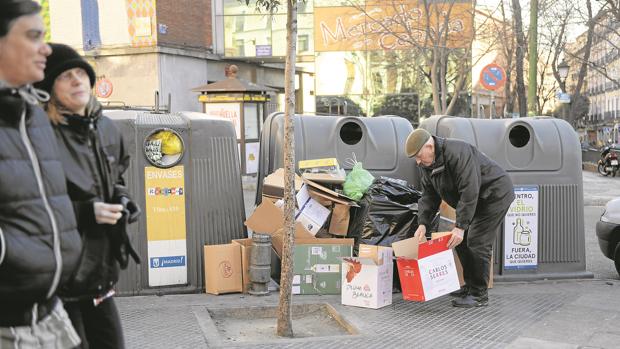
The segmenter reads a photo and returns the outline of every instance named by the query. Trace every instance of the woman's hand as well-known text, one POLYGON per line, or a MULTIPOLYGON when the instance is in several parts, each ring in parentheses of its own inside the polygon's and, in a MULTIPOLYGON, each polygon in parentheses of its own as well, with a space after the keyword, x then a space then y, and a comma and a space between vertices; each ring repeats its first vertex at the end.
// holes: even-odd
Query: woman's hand
POLYGON ((118 220, 122 217, 123 206, 118 204, 111 204, 100 202, 94 202, 94 209, 95 219, 98 224, 108 224, 112 225, 116 224, 118 220))

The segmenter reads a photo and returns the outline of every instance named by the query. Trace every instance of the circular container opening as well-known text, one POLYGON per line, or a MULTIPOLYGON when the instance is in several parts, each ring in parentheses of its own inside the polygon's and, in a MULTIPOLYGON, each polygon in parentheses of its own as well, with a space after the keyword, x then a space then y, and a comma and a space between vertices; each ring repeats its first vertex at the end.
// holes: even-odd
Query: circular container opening
POLYGON ((180 162, 184 152, 184 143, 182 138, 176 131, 166 128, 154 130, 145 140, 144 143, 144 154, 148 161, 153 165, 160 168, 168 168, 173 166, 180 162))
POLYGON ((352 145, 358 144, 362 137, 362 129, 357 123, 353 122, 346 122, 341 128, 340 133, 340 137, 345 144, 352 145))
POLYGON ((530 137, 530 133, 527 127, 519 125, 512 128, 509 134, 509 139, 511 144, 516 147, 519 148, 523 147, 529 143, 530 137))

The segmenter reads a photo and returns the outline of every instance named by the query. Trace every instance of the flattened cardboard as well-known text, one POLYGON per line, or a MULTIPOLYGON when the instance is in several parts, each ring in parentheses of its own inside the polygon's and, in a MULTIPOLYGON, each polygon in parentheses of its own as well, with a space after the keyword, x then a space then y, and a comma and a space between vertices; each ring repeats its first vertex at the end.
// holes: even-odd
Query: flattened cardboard
MULTIPOLYGON (((264 201, 255 209, 252 215, 245 223, 246 226, 255 232, 267 234, 272 237, 272 245, 280 257, 283 244, 283 228, 284 222, 283 211, 270 201, 264 201)), ((313 238, 313 235, 305 229, 301 223, 297 222, 295 224, 295 239, 309 239, 313 238)))
POLYGON ((442 201, 439 210, 439 221, 438 230, 443 231, 448 231, 452 230, 455 226, 456 218, 456 214, 455 209, 450 206, 444 201, 442 201))
POLYGON ((208 245, 204 246, 204 256, 205 286, 206 292, 217 295, 225 293, 243 292, 241 258, 241 250, 238 244, 232 244, 220 245, 208 245))
POLYGON ((419 240, 414 237, 407 239, 403 240, 392 243, 393 250, 396 257, 401 257, 409 259, 418 259, 419 240))
POLYGON ((393 249, 389 247, 372 245, 360 244, 359 247, 358 256, 361 258, 368 258, 372 260, 376 265, 381 265, 384 263, 384 259, 392 260, 393 249))
POLYGON ((346 177, 344 171, 337 174, 323 173, 303 173, 301 178, 317 182, 333 184, 341 184, 345 182, 346 177))
POLYGON ((348 227, 349 225, 350 215, 349 211, 351 206, 339 204, 334 204, 332 211, 332 214, 328 232, 333 235, 342 236, 346 236, 348 232, 348 227))
MULTIPOLYGON (((266 196, 281 198, 284 196, 284 177, 285 173, 283 168, 279 168, 273 173, 265 177, 263 184, 262 190, 262 194, 266 196)), ((298 191, 301 187, 303 182, 299 176, 295 174, 295 191, 298 191)))
POLYGON ((320 191, 326 194, 341 200, 346 200, 350 202, 355 203, 355 202, 356 201, 351 198, 332 190, 313 181, 305 178, 302 178, 303 182, 313 188, 310 190, 320 191))
POLYGON ((452 221, 456 221, 456 213, 454 208, 453 208, 444 201, 442 201, 440 205, 440 215, 445 218, 452 221))
POLYGON ((309 187, 308 192, 311 198, 312 198, 318 202, 323 206, 328 208, 332 206, 332 201, 319 193, 310 189, 309 187))

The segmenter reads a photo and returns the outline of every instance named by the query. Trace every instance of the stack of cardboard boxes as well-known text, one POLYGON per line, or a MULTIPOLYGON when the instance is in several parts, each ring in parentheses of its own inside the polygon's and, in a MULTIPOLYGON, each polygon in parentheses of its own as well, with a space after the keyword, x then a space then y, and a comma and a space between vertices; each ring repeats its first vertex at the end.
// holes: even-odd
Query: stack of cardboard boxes
MULTIPOLYGON (((295 248, 293 255, 294 263, 293 294, 340 294, 341 286, 341 258, 352 256, 354 240, 345 238, 348 231, 350 207, 358 206, 355 202, 335 190, 345 180, 344 171, 340 170, 335 159, 320 159, 300 162, 299 166, 304 172, 301 177, 296 175, 295 180, 296 201, 295 248)), ((254 232, 271 235, 273 248, 277 256, 281 256, 284 236, 283 198, 284 188, 284 169, 279 169, 264 179, 262 195, 263 200, 246 222, 246 226, 254 232)), ((278 267, 272 265, 273 270, 278 267)))
MULTIPOLYGON (((376 309, 392 304, 393 259, 396 254, 399 274, 403 288, 403 298, 407 300, 426 301, 456 290, 463 282, 458 257, 446 247, 449 238, 436 233, 430 242, 418 246, 418 242, 410 239, 395 243, 390 247, 360 245, 358 258, 352 256, 354 240, 347 238, 350 210, 358 204, 338 191, 345 178, 344 172, 339 168, 335 159, 319 159, 300 162, 299 167, 302 171, 302 177, 295 175, 296 208, 295 217, 295 247, 293 253, 293 294, 341 294, 342 304, 376 309)), ((205 246, 205 276, 207 292, 215 294, 235 292, 248 292, 250 287, 249 272, 249 258, 252 246, 252 239, 240 239, 227 245, 205 246)), ((244 224, 253 232, 271 235, 273 251, 278 258, 282 255, 284 233, 283 197, 284 191, 284 169, 279 169, 264 179, 262 193, 262 202, 244 224)), ((441 208, 443 229, 450 230, 454 221, 454 210, 444 203, 441 208)), ((272 277, 279 281, 279 258, 276 263, 272 263, 272 277)))

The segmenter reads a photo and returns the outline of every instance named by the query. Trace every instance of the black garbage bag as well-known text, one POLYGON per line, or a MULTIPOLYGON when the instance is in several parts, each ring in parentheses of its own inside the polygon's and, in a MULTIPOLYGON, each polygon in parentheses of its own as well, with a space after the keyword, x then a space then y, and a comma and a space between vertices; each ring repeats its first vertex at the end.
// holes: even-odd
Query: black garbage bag
MULTIPOLYGON (((362 199, 358 202, 359 207, 351 210, 349 229, 347 236, 355 239, 354 252, 357 256, 359 244, 390 246, 394 242, 413 237, 418 225, 418 202, 422 193, 408 185, 406 181, 385 177, 381 177, 375 180, 362 199)), ((399 292, 401 288, 397 267, 395 262, 393 282, 394 291, 399 292)))
POLYGON ((362 199, 358 203, 360 207, 353 210, 350 219, 348 236, 355 239, 356 251, 359 244, 390 246, 394 242, 412 237, 418 226, 418 201, 422 194, 404 181, 385 177, 381 177, 375 180, 362 199))

